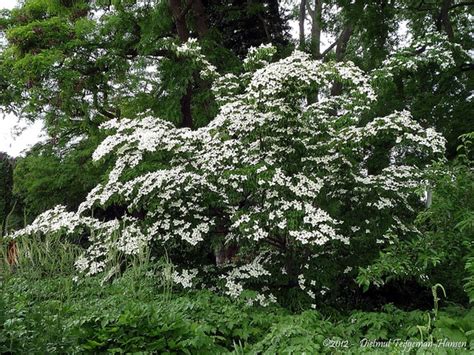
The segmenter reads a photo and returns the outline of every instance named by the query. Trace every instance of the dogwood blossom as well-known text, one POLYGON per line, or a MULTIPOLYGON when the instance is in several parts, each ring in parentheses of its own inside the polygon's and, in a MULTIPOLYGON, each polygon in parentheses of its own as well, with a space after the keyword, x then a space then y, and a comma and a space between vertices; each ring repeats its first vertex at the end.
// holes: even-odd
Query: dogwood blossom
MULTIPOLYGON (((115 162, 107 181, 95 187, 76 212, 68 212, 61 206, 42 214, 30 225, 12 236, 54 232, 75 233, 80 228, 87 230, 91 244, 76 263, 78 270, 88 275, 104 271, 109 261, 107 255, 111 250, 134 256, 149 245, 175 247, 178 240, 192 246, 222 238, 228 243, 252 245, 250 255, 242 255, 229 270, 221 269, 224 293, 237 298, 252 279, 262 280, 278 274, 296 278, 301 289, 306 290, 310 299, 315 299, 317 286, 311 276, 316 270, 319 255, 334 254, 362 235, 368 248, 379 248, 377 237, 389 231, 416 233, 405 213, 418 208, 413 202, 424 173, 424 167, 443 153, 444 139, 432 129, 427 129, 415 122, 408 111, 398 111, 383 117, 370 116, 371 105, 377 98, 368 75, 351 63, 327 63, 316 60, 298 50, 288 57, 269 64, 267 57, 255 49, 246 62, 248 71, 239 75, 226 75, 215 79, 213 91, 220 106, 219 113, 207 126, 194 130, 176 127, 166 120, 151 116, 107 120, 100 128, 110 133, 93 154, 95 162, 110 157, 115 162), (91 217, 95 211, 115 204, 126 206, 125 216, 106 222, 91 217), (377 169, 371 168, 371 162, 383 145, 384 163, 377 169), (332 97, 329 89, 335 80, 343 83, 343 93, 332 97), (308 99, 317 91, 319 95, 318 102, 310 104, 308 99), (285 255, 295 255, 291 263, 285 255)), ((216 72, 201 55, 195 40, 176 48, 178 54, 196 58, 215 78, 216 72)), ((173 273, 173 280, 184 287, 191 287, 195 272, 173 273)), ((257 300, 261 305, 275 299, 269 291, 260 293, 257 300)), ((273 52, 268 46, 261 49, 269 55, 273 52)))

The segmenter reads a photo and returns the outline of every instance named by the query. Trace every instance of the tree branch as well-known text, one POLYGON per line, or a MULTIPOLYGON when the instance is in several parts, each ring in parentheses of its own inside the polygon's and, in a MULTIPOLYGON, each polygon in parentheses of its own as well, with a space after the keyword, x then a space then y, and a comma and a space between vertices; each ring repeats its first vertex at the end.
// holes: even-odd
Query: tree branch
MULTIPOLYGON (((183 11, 187 6, 183 9, 181 6, 181 0, 169 0, 169 4, 175 24, 179 39, 182 43, 186 42, 189 38, 189 32, 184 16, 182 17, 183 11)), ((191 1, 189 1, 189 8, 191 5, 191 1)))
POLYGON ((460 66, 460 70, 463 71, 467 71, 474 70, 474 63, 465 63, 460 66))
POLYGON ((437 29, 441 32, 443 26, 445 30, 449 40, 450 41, 452 42, 454 38, 454 34, 451 22, 449 16, 449 10, 451 7, 452 0, 444 0, 442 4, 440 12, 437 19, 436 24, 437 29))
POLYGON ((321 59, 323 58, 336 46, 340 39, 340 37, 335 41, 326 49, 322 52, 319 59, 321 59))
POLYGON ((458 8, 456 7, 467 6, 474 6, 474 2, 460 2, 462 3, 455 4, 449 7, 448 11, 451 11, 453 9, 458 8))
POLYGON ((335 46, 345 41, 347 42, 352 32, 352 28, 349 26, 347 26, 340 34, 338 38, 326 49, 324 51, 319 57, 319 59, 321 59, 325 57, 335 46))
MULTIPOLYGON (((311 9, 311 4, 310 6, 309 1, 306 1, 306 8, 311 18, 315 17, 314 16, 314 14, 315 10, 311 9)), ((315 0, 317 1, 319 0, 315 0)))
POLYGON ((108 111, 98 103, 98 101, 97 92, 94 92, 93 95, 93 105, 98 112, 104 116, 108 118, 113 119, 117 117, 118 116, 108 111))
POLYGON ((208 20, 207 20, 205 8, 203 2, 200 0, 191 0, 193 13, 194 13, 195 21, 195 25, 199 38, 201 38, 205 37, 208 31, 208 20))
POLYGON ((271 245, 281 249, 284 249, 285 246, 283 242, 279 240, 269 237, 268 237, 264 239, 264 241, 271 245))
POLYGON ((305 45, 305 31, 304 24, 306 16, 306 4, 307 0, 301 0, 299 12, 299 29, 300 33, 299 34, 299 43, 300 49, 304 49, 305 45))

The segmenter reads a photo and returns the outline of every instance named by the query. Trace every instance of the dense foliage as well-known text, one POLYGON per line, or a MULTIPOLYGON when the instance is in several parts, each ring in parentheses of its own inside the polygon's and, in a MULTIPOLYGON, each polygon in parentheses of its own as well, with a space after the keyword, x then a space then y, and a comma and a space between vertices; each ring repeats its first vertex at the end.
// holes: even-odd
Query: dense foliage
POLYGON ((0 223, 1 249, 0 352, 63 352, 323 353, 347 346, 351 352, 369 351, 378 345, 362 346, 363 341, 428 341, 455 352, 445 342, 463 341, 462 350, 473 349, 474 254, 473 75, 470 3, 447 0, 423 1, 267 0, 263 1, 207 0, 26 0, 17 8, 0 14, 0 108, 29 120, 43 120, 49 139, 17 159, 0 155, 0 223), (292 22, 299 24, 299 41, 290 36, 292 22), (335 42, 323 46, 324 37, 335 42))
MULTIPOLYGON (((371 312, 355 311, 344 313, 331 309, 305 311, 299 314, 292 314, 285 309, 277 306, 266 307, 252 306, 220 297, 208 291, 197 291, 184 294, 168 293, 165 269, 149 263, 130 270, 110 284, 102 284, 100 278, 89 278, 76 283, 69 277, 43 277, 38 279, 31 274, 10 278, 3 283, 0 299, 0 351, 8 353, 94 353, 107 351, 114 353, 144 352, 201 353, 313 353, 329 354, 339 350, 345 353, 374 353, 374 348, 368 344, 396 339, 388 348, 379 348, 381 353, 406 351, 420 347, 421 342, 465 342, 473 341, 474 313, 460 307, 450 307, 436 313, 432 311, 403 311, 390 304, 371 312)), ((467 353, 461 346, 447 351, 458 354, 467 353)))

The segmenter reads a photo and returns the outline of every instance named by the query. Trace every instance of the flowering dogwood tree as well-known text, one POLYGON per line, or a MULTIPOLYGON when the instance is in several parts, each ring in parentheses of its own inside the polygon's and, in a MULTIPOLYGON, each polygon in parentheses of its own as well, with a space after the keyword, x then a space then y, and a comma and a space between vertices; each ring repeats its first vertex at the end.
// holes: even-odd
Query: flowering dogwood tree
POLYGON ((275 300, 272 290, 278 280, 297 286, 313 299, 327 291, 324 282, 324 262, 340 260, 331 270, 341 275, 368 263, 384 246, 418 233, 412 222, 421 204, 419 190, 423 187, 425 168, 434 159, 443 155, 444 138, 432 129, 421 127, 407 111, 394 112, 386 117, 373 117, 370 106, 378 99, 371 85, 371 77, 351 63, 318 62, 299 50, 283 60, 269 63, 275 48, 266 46, 251 50, 243 66, 248 70, 240 75, 219 76, 200 53, 195 41, 176 48, 178 54, 194 57, 202 69, 201 74, 214 80, 213 91, 220 106, 219 114, 208 126, 199 129, 177 128, 166 120, 151 116, 128 119, 113 119, 101 126, 110 133, 93 155, 93 160, 113 159, 114 165, 105 183, 95 186, 77 212, 68 212, 60 206, 39 216, 33 224, 15 233, 14 237, 40 232, 88 233, 90 245, 76 264, 79 272, 90 275, 107 270, 112 250, 126 256, 136 254, 148 247, 182 248, 183 243, 196 248, 202 244, 238 245, 238 251, 229 263, 217 268, 192 259, 185 260, 189 270, 175 271, 174 278, 183 286, 193 286, 193 279, 213 268, 218 275, 212 279, 230 296, 238 297, 245 288, 259 284, 259 293, 254 300, 263 304, 275 300), (105 222, 93 217, 95 211, 113 205, 127 206, 128 213, 121 218, 105 222), (341 82, 344 89, 341 95, 331 97, 331 84, 341 82), (318 101, 307 100, 318 92, 318 101))

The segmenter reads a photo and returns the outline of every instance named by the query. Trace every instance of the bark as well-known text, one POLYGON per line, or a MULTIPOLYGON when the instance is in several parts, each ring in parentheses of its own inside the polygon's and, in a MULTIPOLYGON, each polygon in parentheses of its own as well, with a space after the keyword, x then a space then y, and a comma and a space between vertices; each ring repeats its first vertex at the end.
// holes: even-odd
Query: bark
POLYGON ((192 99, 192 92, 193 88, 191 83, 189 83, 187 87, 186 92, 182 97, 180 100, 182 120, 181 123, 181 127, 193 128, 193 120, 191 107, 192 99))
POLYGON ((272 38, 271 34, 270 29, 269 29, 265 19, 261 14, 260 12, 258 15, 259 20, 262 22, 262 23, 265 33, 266 38, 268 43, 270 43, 272 42, 272 38))
POLYGON ((308 0, 301 0, 299 10, 299 46, 302 51, 305 47, 305 28, 306 6, 306 1, 308 0))
MULTIPOLYGON (((186 16, 191 9, 197 33, 199 38, 202 38, 206 36, 208 31, 208 23, 204 5, 203 4, 202 0, 188 0, 185 2, 181 0, 169 0, 169 4, 176 28, 178 37, 182 43, 186 42, 190 36, 190 31, 186 22, 186 16)), ((185 93, 180 100, 181 120, 181 127, 193 128, 193 120, 191 107, 192 103, 193 85, 191 80, 186 89, 185 93)))
MULTIPOLYGON (((183 43, 187 41, 189 38, 190 33, 186 23, 186 15, 189 9, 192 0, 188 0, 187 4, 183 6, 181 0, 169 0, 169 4, 175 25, 179 40, 183 43)), ((180 100, 181 120, 181 127, 187 127, 192 128, 193 124, 192 113, 191 109, 192 95, 192 85, 190 82, 186 88, 186 92, 180 100)))
POLYGON ((321 37, 322 17, 322 0, 315 0, 315 6, 313 10, 307 2, 307 8, 312 20, 310 51, 314 58, 320 58, 321 37))
MULTIPOLYGON (((312 9, 309 1, 307 0, 306 3, 306 8, 311 18, 312 22, 311 31, 310 48, 310 52, 314 58, 320 58, 321 34, 322 8, 322 0, 315 0, 314 9, 312 9)), ((312 104, 318 101, 319 92, 317 91, 308 96, 308 103, 312 104)))
POLYGON ((451 9, 452 5, 452 0, 444 0, 437 20, 437 27, 438 31, 442 31, 443 27, 451 43, 454 39, 454 34, 452 26, 449 15, 449 10, 451 9))
POLYGON ((234 262, 234 260, 239 250, 239 245, 237 244, 231 244, 229 245, 223 245, 215 249, 215 256, 216 264, 218 267, 234 262))
POLYGON ((205 8, 202 2, 202 0, 189 0, 187 1, 192 1, 192 8, 194 15, 195 18, 196 30, 199 38, 202 38, 206 36, 209 28, 208 27, 208 20, 205 12, 205 8))
POLYGON ((175 24, 178 36, 181 42, 186 42, 189 38, 189 30, 186 23, 186 11, 182 11, 187 8, 182 6, 182 0, 169 0, 169 4, 175 24))
MULTIPOLYGON (((346 53, 348 43, 352 34, 352 25, 346 25, 342 32, 340 38, 339 36, 338 42, 336 48, 336 61, 339 62, 343 60, 346 53)), ((334 96, 340 95, 342 92, 342 83, 338 82, 335 82, 331 90, 331 95, 334 96)))
POLYGON ((352 34, 352 27, 351 25, 347 25, 342 32, 336 48, 336 61, 342 61, 345 55, 347 48, 348 43, 350 38, 352 34))

